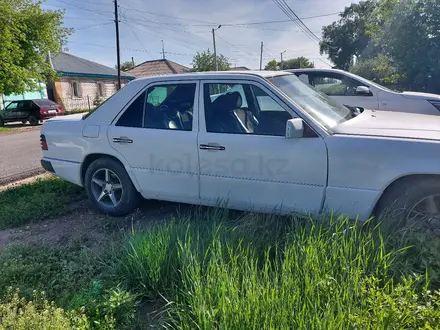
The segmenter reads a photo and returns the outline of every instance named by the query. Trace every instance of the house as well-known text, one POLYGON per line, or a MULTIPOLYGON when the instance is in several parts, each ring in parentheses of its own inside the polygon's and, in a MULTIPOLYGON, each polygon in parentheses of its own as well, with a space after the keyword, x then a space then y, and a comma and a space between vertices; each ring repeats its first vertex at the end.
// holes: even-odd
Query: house
POLYGON ((181 65, 175 62, 171 61, 167 59, 161 59, 157 60, 153 60, 144 62, 125 72, 132 76, 138 77, 153 76, 160 75, 175 74, 191 72, 191 68, 181 65))
MULTIPOLYGON (((51 65, 60 77, 53 82, 47 85, 47 92, 48 98, 63 106, 68 111, 77 110, 86 110, 92 108, 114 94, 117 90, 117 70, 67 53, 62 52, 57 56, 51 59, 51 65)), ((121 84, 124 85, 135 78, 127 73, 121 73, 121 84)))

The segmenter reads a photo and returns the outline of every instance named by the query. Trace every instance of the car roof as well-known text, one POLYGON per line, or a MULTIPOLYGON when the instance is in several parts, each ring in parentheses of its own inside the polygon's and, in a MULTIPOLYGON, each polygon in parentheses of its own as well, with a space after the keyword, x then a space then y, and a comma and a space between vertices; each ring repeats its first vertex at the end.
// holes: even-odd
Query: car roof
POLYGON ((173 80, 186 79, 190 80, 195 79, 224 79, 242 77, 253 77, 257 76, 265 78, 273 77, 282 75, 291 74, 291 73, 284 71, 213 71, 211 72, 197 72, 178 74, 160 75, 154 76, 140 77, 134 80, 157 80, 166 79, 173 80))
POLYGON ((300 72, 331 72, 336 73, 336 72, 344 74, 351 74, 348 72, 343 70, 337 69, 329 69, 311 68, 306 68, 302 69, 291 69, 285 70, 285 71, 293 73, 300 72))

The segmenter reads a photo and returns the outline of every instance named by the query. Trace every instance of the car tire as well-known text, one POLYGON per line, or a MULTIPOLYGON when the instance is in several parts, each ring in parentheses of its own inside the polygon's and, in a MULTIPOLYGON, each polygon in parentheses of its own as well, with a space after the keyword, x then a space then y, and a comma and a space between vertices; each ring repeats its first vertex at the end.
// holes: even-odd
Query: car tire
POLYGON ((0 127, 3 127, 4 125, 5 124, 3 119, 1 117, 0 120, 0 127))
POLYGON ((375 213, 378 219, 382 221, 384 225, 392 230, 404 228, 411 226, 423 227, 439 233, 440 229, 440 178, 433 176, 426 176, 420 177, 414 176, 400 179, 389 187, 379 201, 376 208, 375 213), (425 212, 421 211, 426 208, 425 212))
POLYGON ((84 182, 86 193, 90 202, 97 211, 101 213, 113 216, 123 216, 133 211, 137 206, 142 198, 134 186, 128 174, 122 164, 117 161, 110 158, 103 157, 96 160, 90 164, 86 171, 84 182), (120 184, 121 189, 118 189, 120 184))
POLYGON ((34 126, 38 125, 39 121, 35 116, 29 116, 28 119, 30 125, 34 126))

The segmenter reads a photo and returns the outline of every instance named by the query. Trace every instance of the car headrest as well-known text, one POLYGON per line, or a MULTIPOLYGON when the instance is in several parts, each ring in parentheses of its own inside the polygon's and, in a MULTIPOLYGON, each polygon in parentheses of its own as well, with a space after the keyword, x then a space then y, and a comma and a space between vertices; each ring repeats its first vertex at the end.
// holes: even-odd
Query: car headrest
POLYGON ((228 97, 228 107, 230 110, 234 110, 241 107, 242 105, 242 98, 240 93, 238 92, 232 92, 225 95, 228 97))

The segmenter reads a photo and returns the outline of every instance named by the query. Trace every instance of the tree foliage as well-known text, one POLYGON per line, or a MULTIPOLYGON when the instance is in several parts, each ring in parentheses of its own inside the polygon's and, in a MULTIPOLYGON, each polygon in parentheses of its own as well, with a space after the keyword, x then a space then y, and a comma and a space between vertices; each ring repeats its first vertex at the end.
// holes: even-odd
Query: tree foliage
POLYGON ((303 68, 314 68, 314 64, 308 59, 305 57, 299 57, 291 59, 285 60, 284 59, 282 63, 275 60, 273 60, 267 63, 264 69, 273 71, 280 70, 294 69, 303 68))
MULTIPOLYGON (((121 71, 127 71, 133 68, 136 64, 134 64, 134 66, 132 61, 126 61, 122 63, 121 64, 121 71)), ((115 65, 115 69, 117 69, 117 65, 115 65)))
POLYGON ((440 93, 440 62, 439 58, 440 40, 440 0, 366 0, 346 8, 340 19, 330 25, 323 28, 323 41, 320 45, 321 53, 325 53, 338 67, 347 70, 352 63, 353 54, 358 60, 351 70, 369 79, 384 83, 399 84, 400 88, 440 93))
MULTIPOLYGON (((216 71, 215 58, 214 54, 208 50, 203 52, 197 52, 193 59, 192 63, 193 71, 197 72, 212 71, 216 71)), ((217 62, 219 71, 226 71, 231 69, 231 65, 226 57, 222 55, 217 55, 217 62)))
POLYGON ((60 11, 43 10, 41 7, 42 1, 35 2, 31 0, 1 0, 0 5, 0 94, 21 93, 38 87, 38 82, 42 82, 55 77, 55 72, 47 61, 48 54, 55 55, 60 51, 60 44, 65 43, 71 30, 63 27, 62 23, 64 12, 60 11))
POLYGON ((440 62, 439 58, 440 42, 440 0, 384 0, 378 7, 375 13, 380 19, 380 23, 372 24, 371 30, 376 33, 372 36, 375 45, 380 45, 384 54, 388 56, 396 63, 399 70, 402 74, 402 84, 411 89, 432 91, 440 94, 440 62))
POLYGON ((338 68, 347 70, 353 62, 353 56, 359 56, 363 54, 370 42, 370 38, 367 33, 367 23, 376 6, 376 1, 370 0, 365 1, 360 1, 358 4, 354 3, 347 7, 340 15, 340 19, 327 26, 323 27, 322 38, 320 45, 320 53, 328 55, 329 59, 333 61, 338 68))
POLYGON ((350 70, 353 73, 380 84, 387 85, 391 84, 396 85, 402 80, 403 76, 398 70, 396 66, 387 56, 383 55, 377 55, 379 56, 358 61, 350 70))

